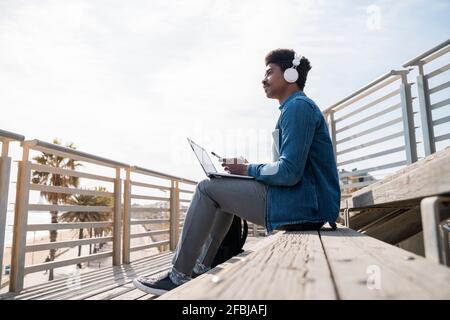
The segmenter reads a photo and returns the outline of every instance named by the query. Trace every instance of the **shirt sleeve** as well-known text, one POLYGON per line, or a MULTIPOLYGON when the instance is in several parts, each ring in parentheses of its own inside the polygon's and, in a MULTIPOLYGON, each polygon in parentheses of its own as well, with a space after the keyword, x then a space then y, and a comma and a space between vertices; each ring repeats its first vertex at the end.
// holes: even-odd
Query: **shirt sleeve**
POLYGON ((280 150, 280 156, 279 160, 271 163, 263 164, 249 164, 247 174, 254 177, 258 181, 271 185, 286 186, 292 186, 298 183, 302 178, 309 151, 315 132, 317 120, 314 107, 304 100, 294 100, 286 106, 280 120, 280 127, 282 132, 280 150))

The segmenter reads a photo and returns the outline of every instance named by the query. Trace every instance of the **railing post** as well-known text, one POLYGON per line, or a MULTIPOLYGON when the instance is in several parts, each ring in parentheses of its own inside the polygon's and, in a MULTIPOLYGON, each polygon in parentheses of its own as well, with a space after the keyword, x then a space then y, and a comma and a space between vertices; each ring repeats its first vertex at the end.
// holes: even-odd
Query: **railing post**
POLYGON ((8 155, 9 140, 2 140, 2 151, 0 159, 0 285, 2 280, 3 268, 3 262, 4 248, 5 234, 7 215, 8 196, 9 190, 10 171, 11 165, 11 159, 8 155))
POLYGON ((449 217, 448 211, 442 210, 443 203, 450 203, 450 197, 436 196, 421 199, 420 210, 421 208, 421 216, 425 253, 425 257, 437 263, 445 264, 448 263, 446 255, 449 254, 443 251, 449 247, 444 242, 445 237, 442 237, 440 225, 441 221, 449 217))
POLYGON ((330 110, 327 114, 327 121, 329 132, 333 147, 334 154, 336 162, 337 164, 337 157, 336 138, 336 127, 334 119, 334 111, 332 111, 330 110))
POLYGON ((171 180, 170 199, 170 250, 174 251, 178 243, 179 229, 179 194, 178 181, 171 180))
POLYGON ((124 204, 123 227, 123 264, 130 264, 130 225, 131 215, 130 211, 131 203, 131 185, 130 172, 130 168, 126 168, 126 178, 124 182, 124 204))
POLYGON ((122 185, 121 176, 121 169, 116 167, 116 176, 114 184, 114 206, 113 229, 113 265, 121 265, 121 223, 122 217, 121 210, 122 212, 121 201, 121 183, 122 185))
POLYGON ((18 166, 18 179, 16 189, 15 214, 13 235, 12 254, 12 259, 10 277, 10 291, 14 292, 18 292, 23 289, 24 281, 25 257, 27 226, 30 183, 31 168, 31 164, 28 160, 29 154, 29 147, 23 142, 23 154, 22 161, 19 161, 18 166))
POLYGON ((432 119, 431 107, 428 81, 424 75, 423 64, 419 62, 418 66, 419 74, 417 77, 417 87, 419 100, 420 112, 422 131, 423 141, 425 156, 428 156, 436 151, 435 147, 434 134, 432 119))
POLYGON ((406 73, 402 73, 401 76, 402 83, 400 85, 401 106, 402 110, 403 125, 406 154, 406 160, 408 164, 413 163, 417 161, 417 149, 415 135, 414 117, 413 114, 412 103, 411 88, 408 82, 406 73))

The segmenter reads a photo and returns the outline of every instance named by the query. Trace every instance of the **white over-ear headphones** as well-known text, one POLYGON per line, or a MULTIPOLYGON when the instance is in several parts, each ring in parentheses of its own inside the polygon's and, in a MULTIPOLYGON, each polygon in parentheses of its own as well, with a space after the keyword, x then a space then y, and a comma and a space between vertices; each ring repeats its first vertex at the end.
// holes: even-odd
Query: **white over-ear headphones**
POLYGON ((289 83, 295 83, 297 80, 299 76, 298 71, 295 69, 299 66, 302 55, 297 55, 297 53, 294 53, 294 58, 292 61, 292 67, 285 70, 284 73, 284 79, 289 83))

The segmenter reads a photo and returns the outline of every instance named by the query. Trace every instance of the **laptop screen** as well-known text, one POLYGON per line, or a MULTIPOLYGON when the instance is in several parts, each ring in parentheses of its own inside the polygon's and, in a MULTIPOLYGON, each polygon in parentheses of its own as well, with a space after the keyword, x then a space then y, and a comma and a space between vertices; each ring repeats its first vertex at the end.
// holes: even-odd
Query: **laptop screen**
POLYGON ((192 140, 188 139, 189 142, 193 150, 201 164, 206 173, 217 173, 217 171, 211 159, 206 151, 201 147, 192 141, 192 140))

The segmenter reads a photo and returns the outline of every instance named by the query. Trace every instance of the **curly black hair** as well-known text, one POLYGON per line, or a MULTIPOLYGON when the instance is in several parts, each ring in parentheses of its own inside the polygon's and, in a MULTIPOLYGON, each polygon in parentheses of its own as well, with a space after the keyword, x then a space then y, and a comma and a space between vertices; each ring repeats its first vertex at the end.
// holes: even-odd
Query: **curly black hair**
MULTIPOLYGON (((271 63, 275 64, 279 66, 282 72, 291 67, 292 67, 292 61, 295 56, 294 50, 290 49, 276 49, 271 51, 267 54, 265 58, 265 62, 266 66, 271 63)), ((308 73, 312 68, 310 63, 308 59, 302 56, 299 66, 296 68, 299 74, 299 77, 296 82, 300 90, 304 89, 308 73)))

